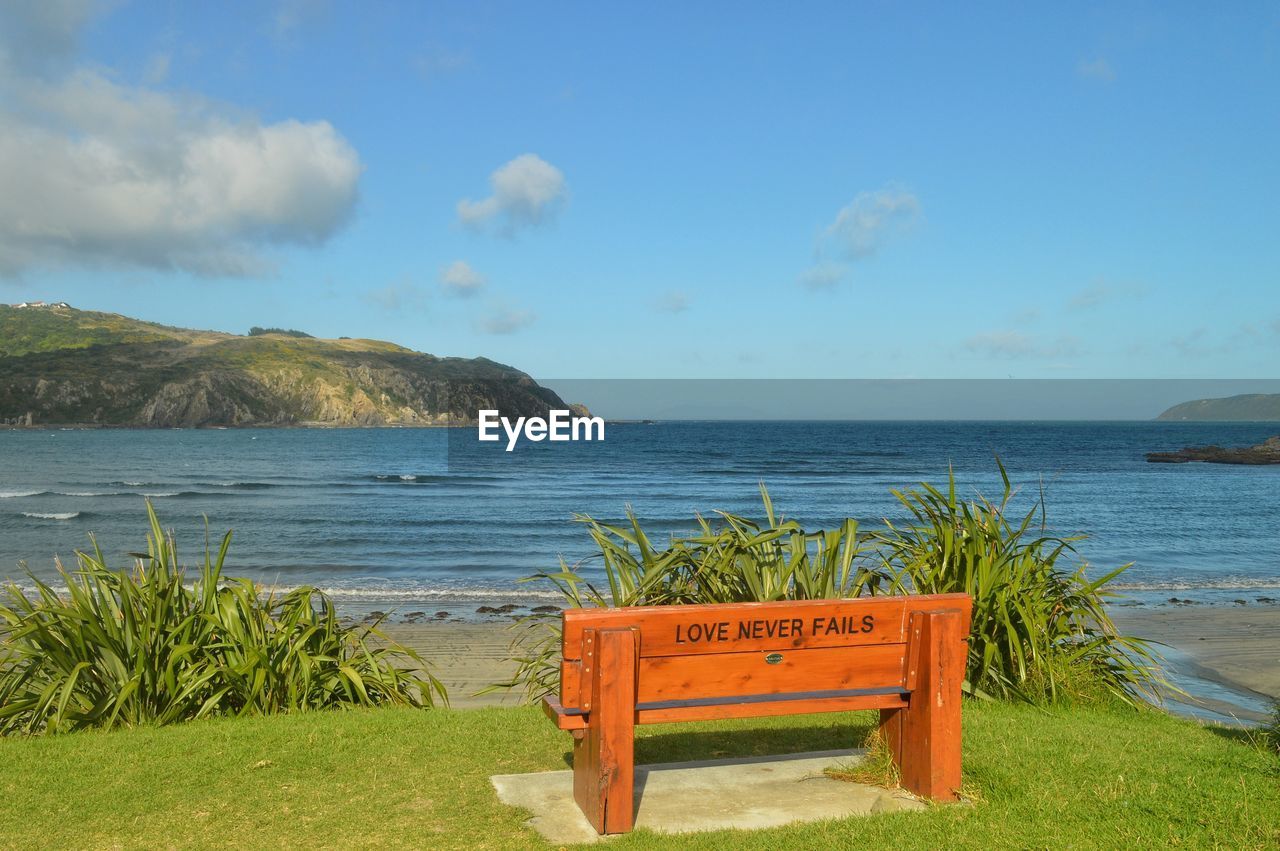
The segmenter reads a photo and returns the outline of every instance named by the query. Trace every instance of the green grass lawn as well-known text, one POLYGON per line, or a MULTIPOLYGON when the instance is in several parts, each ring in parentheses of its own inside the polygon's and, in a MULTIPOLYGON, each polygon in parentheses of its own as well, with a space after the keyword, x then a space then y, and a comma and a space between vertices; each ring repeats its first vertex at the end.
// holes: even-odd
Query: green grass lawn
MULTIPOLYGON (((499 804, 487 778, 490 774, 565 769, 571 738, 555 730, 536 709, 490 709, 454 712, 383 709, 236 720, 202 721, 175 727, 0 741, 0 848, 95 847, 545 847, 537 835, 522 826, 525 815, 499 804)), ((720 832, 672 839, 638 831, 609 847, 778 848, 1073 848, 1155 846, 1243 848, 1280 846, 1280 758, 1236 732, 1207 728, 1157 713, 1102 709, 1047 712, 1024 706, 965 704, 964 779, 982 798, 975 806, 949 806, 755 832, 720 832)), ((870 713, 639 728, 636 759, 640 763, 825 749, 859 743, 873 721, 870 713)))

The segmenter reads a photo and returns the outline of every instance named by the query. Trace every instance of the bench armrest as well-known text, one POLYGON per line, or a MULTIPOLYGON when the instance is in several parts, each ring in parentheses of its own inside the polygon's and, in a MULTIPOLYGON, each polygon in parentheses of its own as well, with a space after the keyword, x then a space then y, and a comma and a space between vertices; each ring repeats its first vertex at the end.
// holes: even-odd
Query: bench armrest
POLYGON ((587 728, 586 716, 580 713, 569 714, 556 697, 550 695, 543 698, 542 705, 543 711, 556 725, 560 730, 582 730, 587 728))

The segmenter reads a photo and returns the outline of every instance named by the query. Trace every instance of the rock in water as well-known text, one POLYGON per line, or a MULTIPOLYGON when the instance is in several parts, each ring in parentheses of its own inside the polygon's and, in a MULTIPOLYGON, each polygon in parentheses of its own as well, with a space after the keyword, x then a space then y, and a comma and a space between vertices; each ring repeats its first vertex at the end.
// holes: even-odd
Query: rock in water
POLYGON ((1280 436, 1274 436, 1260 444, 1250 447, 1226 448, 1214 445, 1199 447, 1188 447, 1172 452, 1152 452, 1146 454, 1146 461, 1154 463, 1178 463, 1199 462, 1225 464, 1258 465, 1280 464, 1280 436))

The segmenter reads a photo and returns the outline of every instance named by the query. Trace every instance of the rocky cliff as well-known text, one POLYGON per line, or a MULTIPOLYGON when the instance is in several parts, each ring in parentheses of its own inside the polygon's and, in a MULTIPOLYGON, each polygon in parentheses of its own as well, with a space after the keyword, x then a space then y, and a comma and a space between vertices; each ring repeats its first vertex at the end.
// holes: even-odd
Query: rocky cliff
POLYGON ((88 424, 153 427, 239 426, 320 424, 338 426, 434 425, 471 423, 480 408, 495 408, 510 416, 544 415, 548 409, 569 407, 553 392, 516 369, 485 359, 441 358, 380 341, 353 339, 330 340, 269 333, 247 336, 166 327, 111 314, 82 311, 67 307, 16 308, 0 305, 0 422, 13 425, 88 424))

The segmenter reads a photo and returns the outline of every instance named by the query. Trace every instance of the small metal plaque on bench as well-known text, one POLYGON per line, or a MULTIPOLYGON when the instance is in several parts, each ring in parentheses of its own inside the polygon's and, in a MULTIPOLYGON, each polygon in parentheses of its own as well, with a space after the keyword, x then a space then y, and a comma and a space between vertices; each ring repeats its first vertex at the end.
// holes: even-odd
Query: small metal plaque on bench
POLYGON ((774 652, 776 653, 771 653, 765 656, 766 663, 772 665, 780 663, 783 659, 783 654, 774 652))

